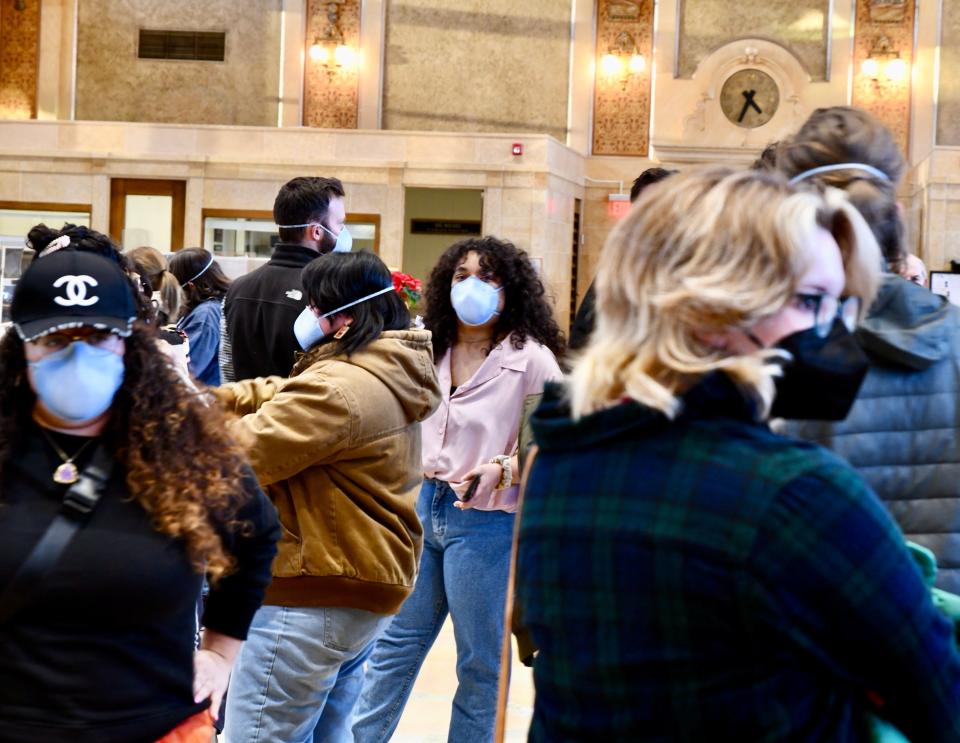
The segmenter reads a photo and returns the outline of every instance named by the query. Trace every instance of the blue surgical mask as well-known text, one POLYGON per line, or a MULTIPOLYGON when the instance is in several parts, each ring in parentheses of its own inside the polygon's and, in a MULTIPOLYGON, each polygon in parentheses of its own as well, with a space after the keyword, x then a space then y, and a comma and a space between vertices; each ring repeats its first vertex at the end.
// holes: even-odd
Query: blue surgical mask
POLYGON ((66 347, 30 364, 35 391, 38 398, 49 411, 60 419, 74 423, 91 420, 98 417, 110 407, 117 391, 123 383, 125 367, 123 357, 110 350, 95 347, 79 339, 66 347))
POLYGON ((499 292, 503 290, 483 281, 475 276, 471 276, 453 286, 451 290, 451 302, 458 317, 463 324, 470 326, 480 326, 485 324, 496 315, 498 315, 499 292))
POLYGON ((347 226, 343 226, 339 233, 335 235, 332 231, 322 224, 318 225, 329 234, 337 239, 332 252, 350 252, 352 249, 352 236, 346 227, 347 226))
POLYGON ((319 325, 320 318, 333 316, 349 308, 368 300, 395 290, 391 285, 319 316, 315 315, 309 306, 304 309, 295 321, 293 329, 298 342, 303 350, 307 351, 322 340, 325 334, 319 325))

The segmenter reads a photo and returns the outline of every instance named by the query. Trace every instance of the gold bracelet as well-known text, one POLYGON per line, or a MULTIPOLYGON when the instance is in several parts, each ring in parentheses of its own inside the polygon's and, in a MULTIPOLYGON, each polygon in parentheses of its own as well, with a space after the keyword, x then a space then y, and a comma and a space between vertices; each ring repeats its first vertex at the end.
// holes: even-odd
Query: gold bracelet
POLYGON ((512 458, 507 455, 498 455, 489 461, 490 464, 497 464, 501 466, 502 471, 502 475, 496 489, 500 490, 508 488, 512 485, 513 480, 512 473, 512 458))

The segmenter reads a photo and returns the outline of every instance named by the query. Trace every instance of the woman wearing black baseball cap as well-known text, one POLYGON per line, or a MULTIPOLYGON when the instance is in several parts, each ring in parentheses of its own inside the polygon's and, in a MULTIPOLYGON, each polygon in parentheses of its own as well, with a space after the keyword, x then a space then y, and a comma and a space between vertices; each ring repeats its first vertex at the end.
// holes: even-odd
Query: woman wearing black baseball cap
POLYGON ((208 707, 218 708, 234 658, 267 586, 280 526, 216 408, 206 406, 182 384, 157 350, 155 333, 138 320, 132 285, 117 263, 92 253, 60 246, 32 263, 18 283, 11 307, 13 327, 0 341, 0 684, 0 727, 4 741, 65 740, 102 743, 160 739, 176 727, 213 733, 208 707), (201 650, 194 652, 195 609, 204 572, 213 584, 203 620, 206 629, 201 650))

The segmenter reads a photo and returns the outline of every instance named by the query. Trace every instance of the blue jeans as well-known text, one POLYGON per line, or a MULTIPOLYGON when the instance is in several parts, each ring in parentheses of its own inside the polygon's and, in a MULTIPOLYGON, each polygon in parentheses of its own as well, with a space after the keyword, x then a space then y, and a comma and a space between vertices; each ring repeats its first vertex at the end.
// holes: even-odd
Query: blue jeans
POLYGON ((392 617, 352 608, 263 606, 256 614, 247 639, 241 650, 232 675, 228 692, 223 740, 229 743, 350 743, 353 712, 362 686, 363 666, 378 636, 392 617))
POLYGON ((453 623, 457 652, 457 675, 459 683, 454 699, 448 739, 451 743, 469 743, 493 741, 505 603, 514 521, 514 514, 455 509, 456 498, 446 482, 435 480, 424 481, 416 508, 424 529, 424 546, 416 588, 378 641, 370 657, 353 732, 356 743, 377 743, 388 740, 393 734, 422 663, 437 636, 449 610, 453 623))

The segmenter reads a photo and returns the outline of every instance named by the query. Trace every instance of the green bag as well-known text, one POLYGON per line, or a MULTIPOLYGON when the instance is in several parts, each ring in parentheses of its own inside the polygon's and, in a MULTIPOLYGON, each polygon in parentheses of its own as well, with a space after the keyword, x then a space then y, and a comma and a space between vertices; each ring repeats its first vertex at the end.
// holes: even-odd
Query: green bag
MULTIPOLYGON (((911 555, 920 569, 925 583, 930 590, 934 604, 955 624, 955 634, 960 627, 960 596, 942 590, 934 587, 937 573, 937 563, 935 554, 927 548, 915 543, 907 541, 906 545, 911 555)), ((874 715, 870 715, 869 724, 873 743, 910 743, 908 739, 890 723, 874 715)))

